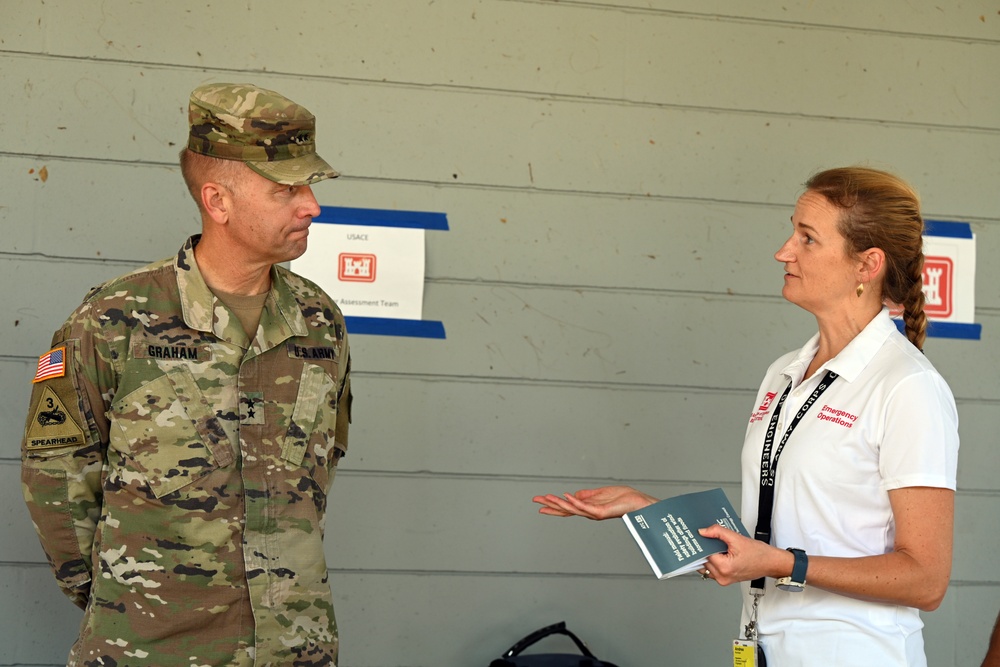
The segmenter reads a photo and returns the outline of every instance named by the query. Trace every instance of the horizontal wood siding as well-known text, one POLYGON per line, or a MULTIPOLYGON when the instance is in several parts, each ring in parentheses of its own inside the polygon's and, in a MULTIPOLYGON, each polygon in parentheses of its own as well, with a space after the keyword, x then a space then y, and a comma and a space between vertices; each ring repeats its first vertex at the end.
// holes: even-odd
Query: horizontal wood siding
POLYGON ((788 218, 803 181, 818 168, 859 163, 895 170, 920 190, 927 218, 970 222, 977 239, 976 321, 984 326, 981 342, 929 339, 926 351, 957 395, 962 435, 952 585, 941 609, 924 615, 930 665, 978 665, 1000 602, 1000 578, 988 554, 1000 548, 994 518, 1000 497, 994 442, 1000 426, 1000 263, 991 260, 1000 250, 1000 14, 995 2, 880 1, 735 3, 718 0, 455 0, 419 3, 400 0, 306 0, 284 8, 255 2, 6 0, 0 8, 0 88, 10 96, 0 119, 0 333, 0 435, 0 502, 9 509, 0 520, 0 667, 63 665, 81 615, 57 590, 21 500, 18 450, 35 363, 55 330, 93 285, 174 252, 200 225, 175 163, 186 136, 187 94, 200 82, 248 80, 281 91, 317 114, 319 152, 345 175, 314 190, 322 205, 446 212, 451 230, 427 233, 425 317, 445 324, 446 340, 353 336, 355 406, 350 448, 331 493, 327 551, 342 640, 342 667, 482 666, 535 628, 564 619, 600 656, 624 665, 726 664, 739 617, 739 593, 690 578, 656 582, 620 523, 554 519, 538 516, 530 496, 610 483, 635 484, 659 496, 720 485, 739 499, 739 448, 758 383, 769 362, 813 334, 813 318, 780 298, 781 266, 772 257, 789 232, 788 218))

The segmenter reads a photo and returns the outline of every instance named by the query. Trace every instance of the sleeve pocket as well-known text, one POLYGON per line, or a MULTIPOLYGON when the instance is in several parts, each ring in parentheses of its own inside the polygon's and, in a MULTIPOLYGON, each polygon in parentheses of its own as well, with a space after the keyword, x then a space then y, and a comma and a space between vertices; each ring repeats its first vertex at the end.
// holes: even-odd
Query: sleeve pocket
POLYGON ((46 554, 55 573, 60 587, 72 597, 71 591, 84 587, 91 581, 90 560, 82 553, 77 525, 69 497, 66 472, 26 466, 21 473, 27 505, 46 554))

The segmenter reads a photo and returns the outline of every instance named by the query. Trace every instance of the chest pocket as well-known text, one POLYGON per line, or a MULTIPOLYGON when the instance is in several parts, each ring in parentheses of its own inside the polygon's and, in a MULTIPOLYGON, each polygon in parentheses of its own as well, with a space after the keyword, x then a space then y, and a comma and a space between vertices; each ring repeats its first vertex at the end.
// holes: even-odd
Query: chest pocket
POLYGON ((320 487, 325 489, 329 478, 329 467, 336 464, 338 456, 330 451, 334 446, 337 417, 337 398, 336 383, 324 369, 316 364, 304 363, 301 374, 298 391, 289 426, 284 439, 281 455, 284 460, 295 465, 314 468, 313 475, 320 487), (314 460, 306 461, 311 443, 314 460))
POLYGON ((112 422, 122 435, 121 439, 111 437, 111 446, 130 457, 137 472, 141 474, 155 497, 160 498, 185 486, 206 475, 216 468, 230 465, 233 461, 232 447, 215 414, 199 388, 190 370, 182 364, 169 364, 164 374, 138 387, 112 404, 112 422))

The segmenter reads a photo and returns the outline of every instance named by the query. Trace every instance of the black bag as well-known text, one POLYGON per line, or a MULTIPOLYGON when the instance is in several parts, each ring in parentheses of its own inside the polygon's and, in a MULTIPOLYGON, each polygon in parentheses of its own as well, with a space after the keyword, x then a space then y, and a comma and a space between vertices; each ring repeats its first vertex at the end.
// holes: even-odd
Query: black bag
POLYGON ((537 630, 518 641, 499 658, 492 661, 489 667, 618 667, 612 663, 598 659, 578 637, 566 628, 565 622, 560 622, 537 630), (563 634, 571 638, 583 655, 563 654, 535 654, 520 656, 521 652, 538 641, 552 634, 563 634))

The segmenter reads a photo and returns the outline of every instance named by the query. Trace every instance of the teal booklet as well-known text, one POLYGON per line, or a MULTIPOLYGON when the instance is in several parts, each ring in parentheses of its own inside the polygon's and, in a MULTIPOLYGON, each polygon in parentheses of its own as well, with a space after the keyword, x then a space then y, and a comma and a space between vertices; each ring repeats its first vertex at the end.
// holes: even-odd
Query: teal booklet
POLYGON ((664 579, 696 570, 704 563, 709 555, 725 552, 727 547, 723 541, 701 536, 697 530, 716 523, 749 537, 748 533, 723 490, 716 488, 711 490, 680 495, 662 500, 639 510, 627 513, 622 517, 631 533, 658 579, 664 579))

